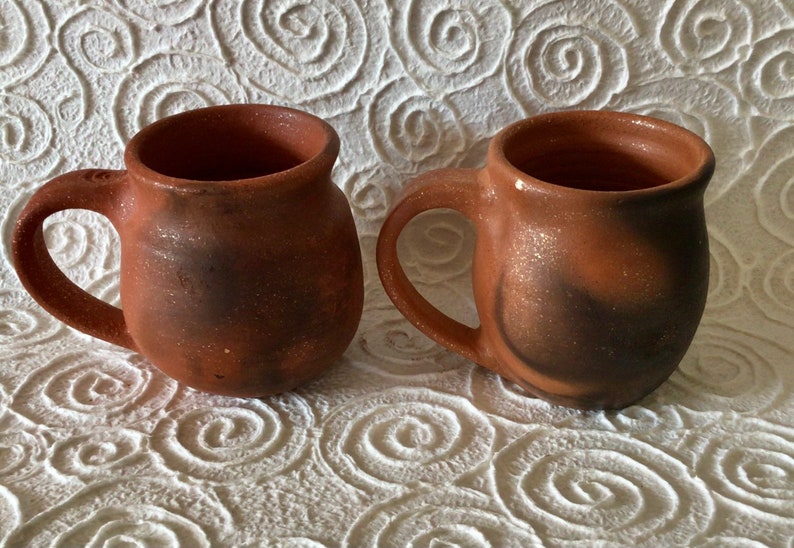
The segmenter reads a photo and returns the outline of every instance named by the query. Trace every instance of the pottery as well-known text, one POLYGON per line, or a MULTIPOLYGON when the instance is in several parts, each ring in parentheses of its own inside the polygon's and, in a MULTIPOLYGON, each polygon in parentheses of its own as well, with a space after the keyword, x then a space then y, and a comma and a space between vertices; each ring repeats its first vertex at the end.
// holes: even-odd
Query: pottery
POLYGON ((265 105, 228 105, 195 110, 165 118, 141 130, 127 145, 124 156, 126 171, 86 170, 64 174, 38 189, 22 212, 14 229, 12 249, 16 270, 27 291, 50 313, 78 330, 141 353, 170 377, 199 390, 232 396, 261 396, 289 390, 318 376, 342 355, 357 330, 363 307, 363 279, 360 249, 352 213, 344 194, 331 180, 331 171, 339 151, 339 137, 327 122, 301 111, 265 105), (52 261, 43 237, 42 224, 49 215, 68 208, 90 209, 108 217, 119 234, 121 245, 121 310, 92 296, 71 282, 52 261))
POLYGON ((377 264, 385 291, 405 317, 435 341, 514 382, 533 395, 567 406, 589 409, 625 407, 650 393, 671 375, 688 349, 703 313, 708 288, 709 256, 703 196, 716 162, 710 147, 700 137, 678 126, 648 117, 616 112, 575 111, 542 115, 517 122, 498 133, 489 144, 486 167, 479 169, 444 169, 423 174, 404 188, 386 218, 378 239, 377 264), (477 232, 472 271, 474 300, 481 325, 473 328, 450 318, 422 297, 407 277, 397 257, 397 235, 416 214, 434 208, 453 208, 471 219, 477 232))

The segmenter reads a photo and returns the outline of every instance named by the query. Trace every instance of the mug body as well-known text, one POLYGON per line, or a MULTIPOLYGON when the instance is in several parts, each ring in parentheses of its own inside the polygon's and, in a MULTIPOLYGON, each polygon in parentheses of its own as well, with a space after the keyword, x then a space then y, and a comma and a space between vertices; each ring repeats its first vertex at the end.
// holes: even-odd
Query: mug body
POLYGON ((669 123, 629 114, 604 112, 566 112, 535 117, 506 128, 492 140, 484 173, 481 209, 487 222, 479 224, 473 271, 474 291, 485 341, 501 373, 530 392, 557 403, 584 408, 619 408, 641 399, 671 375, 690 344, 704 309, 708 286, 709 255, 702 197, 715 163, 710 148, 695 135, 669 123))
POLYGON ((358 326, 363 306, 363 276, 357 233, 347 200, 329 176, 340 145, 333 129, 322 120, 295 110, 261 105, 233 105, 192 111, 161 120, 139 132, 129 143, 125 156, 129 180, 126 200, 127 213, 119 228, 122 243, 121 294, 125 322, 138 350, 168 375, 196 389, 236 396, 261 396, 288 390, 315 378, 344 353, 358 326))

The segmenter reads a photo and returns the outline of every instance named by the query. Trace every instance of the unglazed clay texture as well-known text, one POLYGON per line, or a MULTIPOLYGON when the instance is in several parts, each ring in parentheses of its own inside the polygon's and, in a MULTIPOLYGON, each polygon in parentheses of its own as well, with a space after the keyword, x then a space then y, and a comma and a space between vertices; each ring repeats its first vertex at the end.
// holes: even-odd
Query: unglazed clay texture
POLYGON ((709 146, 694 133, 659 119, 622 112, 602 111, 565 111, 531 117, 507 126, 491 140, 484 169, 435 169, 411 181, 398 196, 379 233, 375 260, 383 286, 395 306, 420 330, 444 346, 518 384, 530 393, 554 403, 585 409, 620 409, 640 401, 670 376, 688 349, 703 313, 708 291, 708 239, 702 199, 716 162, 709 146), (448 207, 465 215, 478 231, 472 267, 472 289, 481 326, 471 328, 445 315, 427 301, 407 277, 398 257, 398 236, 417 215, 448 207))
MULTIPOLYGON (((0 200, 3 234, 0 309, 0 544, 16 546, 112 544, 133 539, 154 545, 391 546, 446 544, 506 546, 763 546, 791 548, 794 526, 794 104, 794 7, 788 0, 548 1, 247 0, 163 1, 4 0, 0 5, 0 200), (532 399, 515 385, 430 341, 407 322, 383 293, 374 265, 374 239, 397 192, 412 176, 440 167, 481 167, 488 139, 510 122, 547 111, 581 108, 623 110, 666 118, 702 135, 714 148, 718 167, 705 195, 711 278, 704 320, 678 370, 651 395, 621 412, 578 412, 532 399), (169 113, 232 101, 291 105, 328 119, 343 143, 333 178, 350 200, 361 237, 367 291, 362 325, 344 357, 319 379, 292 392, 261 399, 236 399, 199 393, 166 377, 139 355, 82 335, 47 315, 25 292, 9 264, 12 223, 36 188, 60 173, 86 167, 120 169, 124 144, 141 128, 169 113)), ((451 316, 476 325, 469 280, 475 230, 457 214, 439 210, 409 224, 398 246, 404 267, 421 292, 451 316)), ((53 256, 73 281, 118 306, 120 246, 111 224, 95 214, 72 212, 52 217, 44 230, 53 256)))

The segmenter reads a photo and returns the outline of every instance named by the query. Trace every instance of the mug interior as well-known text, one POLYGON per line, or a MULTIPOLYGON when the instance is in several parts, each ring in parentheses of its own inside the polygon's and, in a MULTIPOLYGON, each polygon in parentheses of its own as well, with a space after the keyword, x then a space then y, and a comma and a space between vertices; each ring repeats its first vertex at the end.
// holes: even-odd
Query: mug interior
POLYGON ((702 170, 711 156, 710 149, 700 138, 684 129, 660 120, 622 113, 581 111, 546 115, 530 119, 515 126, 500 143, 504 157, 513 167, 535 179, 561 187, 597 191, 632 191, 659 187, 693 175, 702 170))
POLYGON ((135 161, 152 171, 171 178, 198 181, 230 181, 263 177, 295 168, 321 153, 329 143, 328 129, 324 122, 310 115, 288 109, 263 105, 232 105, 190 111, 161 120, 141 131, 130 143, 135 161))

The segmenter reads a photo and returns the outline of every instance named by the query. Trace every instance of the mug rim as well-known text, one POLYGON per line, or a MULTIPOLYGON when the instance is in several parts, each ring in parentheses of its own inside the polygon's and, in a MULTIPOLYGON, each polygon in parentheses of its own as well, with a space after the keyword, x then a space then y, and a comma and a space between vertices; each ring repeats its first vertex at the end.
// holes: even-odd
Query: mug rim
POLYGON ((256 103, 232 103, 234 104, 215 105, 189 110, 162 118, 144 127, 135 134, 126 145, 124 153, 124 163, 129 173, 154 185, 184 192, 226 192, 231 187, 238 189, 250 187, 275 187, 300 186, 301 181, 310 181, 329 176, 339 153, 340 139, 334 128, 325 120, 308 112, 285 106, 256 103), (300 123, 309 124, 308 128, 301 131, 312 132, 319 131, 324 138, 319 150, 307 159, 287 169, 246 178, 209 180, 186 178, 165 174, 149 166, 141 157, 141 148, 160 131, 169 126, 203 118, 217 117, 245 113, 251 116, 268 116, 270 124, 292 124, 297 128, 300 123))
POLYGON ((577 196, 589 199, 625 199, 645 197, 691 189, 704 192, 715 168, 715 158, 713 150, 705 140, 693 132, 679 125, 654 117, 621 111, 597 110, 568 110, 540 114, 517 121, 505 127, 492 138, 489 144, 487 156, 487 169, 495 169, 504 176, 512 180, 531 183, 525 187, 549 195, 558 195, 572 198, 577 196), (592 123, 601 119, 610 124, 617 124, 626 128, 634 128, 638 132, 652 132, 659 135, 664 135, 686 145, 696 155, 695 167, 682 176, 657 185, 630 189, 615 189, 599 190, 574 187, 547 181, 521 170, 507 158, 505 149, 510 140, 537 127, 563 121, 569 122, 592 123))

